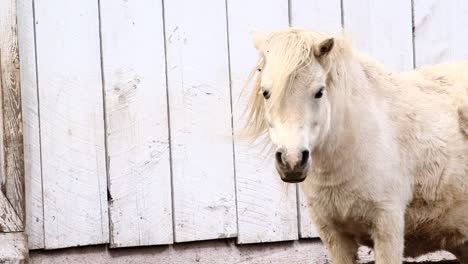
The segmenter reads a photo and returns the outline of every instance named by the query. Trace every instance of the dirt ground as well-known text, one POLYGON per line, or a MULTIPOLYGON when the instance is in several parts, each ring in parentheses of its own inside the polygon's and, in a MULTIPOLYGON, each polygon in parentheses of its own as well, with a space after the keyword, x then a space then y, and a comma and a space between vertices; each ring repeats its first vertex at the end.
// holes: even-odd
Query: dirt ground
POLYGON ((433 262, 429 261, 419 262, 404 262, 407 264, 415 263, 420 264, 457 264, 461 263, 455 260, 451 260, 449 261, 441 261, 433 262))
MULTIPOLYGON (((415 262, 406 262, 405 260, 404 264, 460 264, 460 262, 453 260, 449 260, 447 261, 433 261, 415 262)), ((365 264, 376 264, 373 262, 365 262, 367 263, 362 263, 365 264)))

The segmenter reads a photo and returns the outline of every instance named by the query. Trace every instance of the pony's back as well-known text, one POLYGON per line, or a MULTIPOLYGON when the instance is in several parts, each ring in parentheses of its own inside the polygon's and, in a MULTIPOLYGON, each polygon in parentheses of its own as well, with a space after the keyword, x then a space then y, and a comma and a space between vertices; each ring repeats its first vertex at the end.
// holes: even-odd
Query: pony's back
POLYGON ((468 140, 468 67, 468 61, 454 61, 456 62, 451 62, 422 67, 414 71, 418 74, 421 74, 424 79, 435 82, 446 89, 447 93, 453 94, 454 103, 458 109, 460 124, 460 128, 468 140))

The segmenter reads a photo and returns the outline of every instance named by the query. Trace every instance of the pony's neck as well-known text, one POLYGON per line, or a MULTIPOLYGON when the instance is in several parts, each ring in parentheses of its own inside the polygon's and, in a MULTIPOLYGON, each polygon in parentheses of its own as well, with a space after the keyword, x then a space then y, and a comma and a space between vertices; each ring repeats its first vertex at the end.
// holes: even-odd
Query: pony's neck
POLYGON ((329 77, 329 96, 331 108, 329 129, 322 141, 316 149, 313 154, 314 165, 312 170, 317 182, 323 185, 334 185, 346 182, 350 180, 351 174, 341 175, 338 178, 330 177, 339 173, 343 169, 341 165, 346 163, 345 160, 352 158, 356 149, 359 144, 359 123, 362 117, 369 113, 364 113, 366 108, 361 106, 363 101, 370 103, 371 99, 367 93, 370 83, 360 59, 355 55, 348 55, 348 58, 337 59, 330 70, 329 77))

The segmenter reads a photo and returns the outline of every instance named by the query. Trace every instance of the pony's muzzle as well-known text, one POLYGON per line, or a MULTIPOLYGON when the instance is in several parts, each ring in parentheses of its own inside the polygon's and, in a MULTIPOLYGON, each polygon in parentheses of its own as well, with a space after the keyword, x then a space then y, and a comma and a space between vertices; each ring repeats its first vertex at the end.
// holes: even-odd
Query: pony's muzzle
POLYGON ((276 168, 282 180, 289 183, 293 183, 302 182, 306 178, 307 174, 307 170, 309 166, 310 160, 310 153, 308 150, 304 150, 296 152, 287 152, 283 149, 279 149, 275 155, 276 164, 276 168))

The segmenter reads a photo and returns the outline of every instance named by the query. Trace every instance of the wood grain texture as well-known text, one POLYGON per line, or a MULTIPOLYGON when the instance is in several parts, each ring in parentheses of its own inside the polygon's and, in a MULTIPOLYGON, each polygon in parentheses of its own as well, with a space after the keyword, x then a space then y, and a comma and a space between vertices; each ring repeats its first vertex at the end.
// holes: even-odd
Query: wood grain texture
MULTIPOLYGON (((290 0, 290 10, 291 8, 290 18, 292 26, 308 27, 312 29, 327 32, 332 34, 341 32, 342 26, 341 0, 322 1, 318 0, 290 0)), ((299 237, 304 238, 314 238, 319 237, 310 215, 309 208, 306 196, 302 190, 304 184, 297 184, 298 217, 299 227, 299 237)))
POLYGON ((343 0, 344 26, 346 32, 351 33, 354 45, 359 49, 369 54, 379 60, 391 69, 398 70, 407 70, 413 68, 412 24, 411 1, 406 0, 384 1, 362 0, 343 0))
MULTIPOLYGON (((287 185, 283 183, 274 168, 273 154, 263 150, 263 145, 259 143, 256 149, 250 142, 236 140, 235 147, 236 183, 238 225, 238 243, 252 243, 293 240, 298 238, 298 231, 296 197, 295 185, 287 185)), ((287 1, 279 0, 272 1, 266 0, 252 2, 250 1, 229 0, 227 4, 228 14, 231 80, 233 107, 234 129, 239 131, 243 124, 242 116, 249 93, 242 93, 246 81, 250 71, 255 64, 259 54, 254 47, 251 34, 252 30, 271 30, 283 27, 287 27, 288 23, 287 1), (257 15, 265 11, 265 6, 268 6, 268 14, 263 16, 257 15)))
POLYGON ((415 54, 416 67, 427 65, 446 62, 454 60, 468 60, 468 2, 461 0, 441 1, 443 0, 414 0, 415 54))
POLYGON ((25 181, 26 219, 25 230, 28 236, 29 249, 44 248, 43 204, 42 199, 42 179, 41 168, 40 145, 40 134, 38 110, 36 69, 33 6, 32 0, 18 1, 18 33, 20 64, 22 107, 23 118, 24 150, 25 181))
POLYGON ((290 6, 291 12, 290 16, 291 26, 307 27, 316 30, 324 31, 330 33, 337 33, 341 28, 341 0, 331 0, 327 1, 317 0, 290 0, 290 6))
POLYGON ((19 218, 23 220, 25 215, 24 182, 23 134, 22 128, 21 95, 18 48, 17 22, 16 17, 16 0, 6 0, 0 2, 0 54, 2 113, 2 143, 0 146, 3 153, 1 163, 3 175, 3 182, 2 189, 19 218))
POLYGON ((28 263, 29 257, 28 248, 27 235, 21 231, 17 233, 0 233, 0 263, 5 264, 24 264, 28 263))
POLYGON ((59 0, 35 1, 39 102, 41 129, 41 145, 43 180, 45 248, 59 248, 82 245, 105 243, 109 242, 106 170, 105 165, 103 100, 100 59, 98 3, 94 0, 67 1, 59 0))
POLYGON ((15 210, 10 203, 5 195, 1 192, 0 193, 0 235, 2 231, 3 232, 18 232, 23 230, 23 223, 21 219, 17 214, 15 210))
MULTIPOLYGON (((234 245, 234 240, 219 240, 177 244, 167 247, 156 247, 115 249, 110 251, 104 246, 89 247, 78 249, 71 249, 48 251, 31 251, 31 264, 116 264, 126 264, 130 263, 147 264, 161 263, 182 264, 194 263, 207 264, 323 264, 330 264, 331 262, 328 256, 328 251, 318 239, 309 239, 291 242, 268 243, 241 245, 234 245)), ((408 264, 423 261, 453 260, 454 256, 446 252, 438 252, 413 259, 406 259, 408 264)), ((363 246, 359 251, 359 263, 368 263, 374 260, 373 253, 363 246)), ((443 262, 439 264, 456 263, 458 262, 443 262)), ((432 262, 437 264, 440 262, 432 262)))
POLYGON ((109 181, 109 191, 112 198, 109 202, 111 235, 110 239, 111 247, 137 246, 173 243, 170 165, 169 160, 169 144, 165 68, 165 59, 162 8, 161 1, 145 0, 100 0, 104 83, 105 87, 109 181))
POLYGON ((88 247, 80 250, 68 249, 61 251, 35 251, 31 252, 31 264, 93 264, 97 263, 104 264, 126 264, 130 263, 147 264, 161 263, 182 264, 190 264, 194 263, 207 264, 326 264, 330 263, 325 247, 318 240, 296 241, 269 243, 265 243, 242 245, 236 245, 234 239, 225 240, 202 241, 177 244, 167 247, 135 248, 128 248, 109 251, 102 247, 88 247))
POLYGON ((312 219, 310 209, 309 201, 306 196, 304 191, 301 189, 305 186, 302 184, 297 184, 298 199, 298 203, 299 233, 300 238, 318 238, 319 236, 318 232, 312 219))
POLYGON ((211 0, 207 1, 171 0, 164 3, 168 74, 168 80, 172 157, 174 205, 175 242, 211 239, 237 236, 236 217, 234 175, 230 99, 226 14, 225 1, 211 0))

